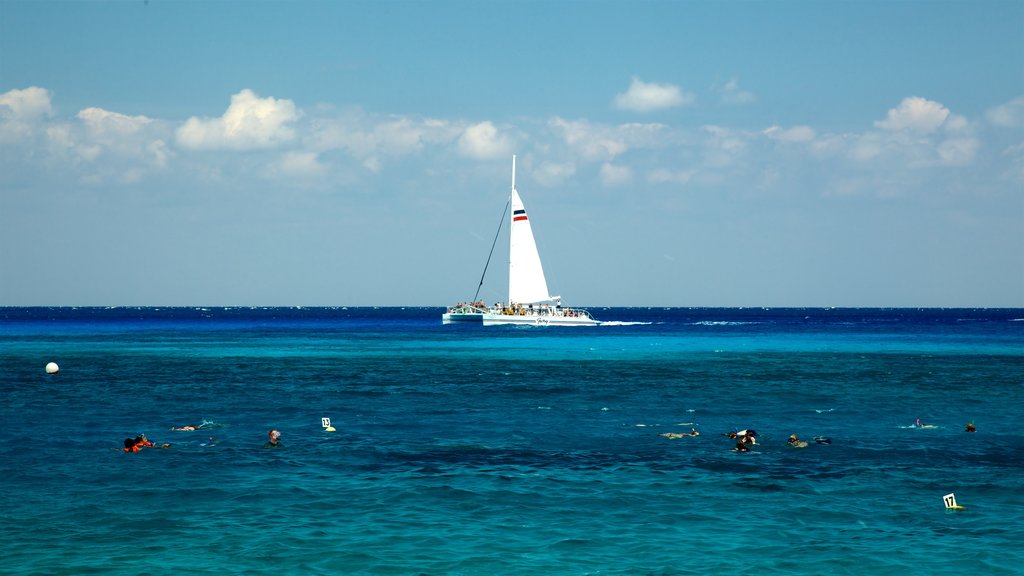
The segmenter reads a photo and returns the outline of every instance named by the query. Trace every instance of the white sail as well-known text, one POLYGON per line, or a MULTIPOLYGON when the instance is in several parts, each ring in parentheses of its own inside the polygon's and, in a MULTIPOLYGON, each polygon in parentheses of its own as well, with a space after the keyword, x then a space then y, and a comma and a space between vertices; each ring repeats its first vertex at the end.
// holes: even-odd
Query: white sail
POLYGON ((519 194, 513 186, 511 197, 511 206, 512 210, 509 257, 509 302, 516 304, 529 304, 549 301, 553 299, 549 294, 545 277, 529 219, 519 194))

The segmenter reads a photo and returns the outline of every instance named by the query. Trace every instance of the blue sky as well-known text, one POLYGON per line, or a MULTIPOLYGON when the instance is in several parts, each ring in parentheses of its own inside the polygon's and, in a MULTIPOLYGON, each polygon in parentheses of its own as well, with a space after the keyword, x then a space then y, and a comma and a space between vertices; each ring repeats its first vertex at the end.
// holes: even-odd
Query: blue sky
MULTIPOLYGON (((472 297, 508 192, 512 154, 518 154, 517 185, 530 213, 551 288, 573 306, 1024 306, 1024 3, 1018 1, 908 2, 150 2, 0 2, 0 305, 443 305, 472 297)), ((482 294, 488 301, 505 299, 501 265, 492 268, 482 294)))

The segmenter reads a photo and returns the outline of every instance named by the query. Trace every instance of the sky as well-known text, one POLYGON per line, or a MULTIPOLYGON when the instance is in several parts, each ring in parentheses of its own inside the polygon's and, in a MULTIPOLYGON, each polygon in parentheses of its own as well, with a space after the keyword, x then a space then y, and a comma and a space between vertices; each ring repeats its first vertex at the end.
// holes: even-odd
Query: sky
MULTIPOLYGON (((913 1, 552 1, 198 2, 192 1, 70 2, 0 0, 0 306, 441 306, 473 298, 510 189, 512 154, 517 155, 516 184, 529 212, 551 292, 573 306, 1024 307, 1024 3, 1017 0, 913 1)), ((507 299, 507 250, 500 242, 480 295, 490 302, 507 299)))

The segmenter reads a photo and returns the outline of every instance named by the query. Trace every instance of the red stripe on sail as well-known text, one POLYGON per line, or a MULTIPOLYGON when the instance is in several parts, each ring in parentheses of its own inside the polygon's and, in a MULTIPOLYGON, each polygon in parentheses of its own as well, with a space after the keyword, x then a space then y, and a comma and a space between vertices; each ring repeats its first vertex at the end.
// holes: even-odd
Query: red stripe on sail
POLYGON ((528 219, 526 215, 521 215, 513 218, 513 221, 527 220, 528 219))

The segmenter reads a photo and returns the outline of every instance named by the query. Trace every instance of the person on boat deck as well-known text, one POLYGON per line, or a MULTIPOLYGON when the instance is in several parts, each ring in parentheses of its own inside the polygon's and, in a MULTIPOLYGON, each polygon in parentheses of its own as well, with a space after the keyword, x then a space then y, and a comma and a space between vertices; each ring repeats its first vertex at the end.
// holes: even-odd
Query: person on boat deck
POLYGON ((268 432, 269 440, 263 447, 266 448, 274 448, 283 447, 279 440, 281 433, 275 429, 272 429, 268 432))

